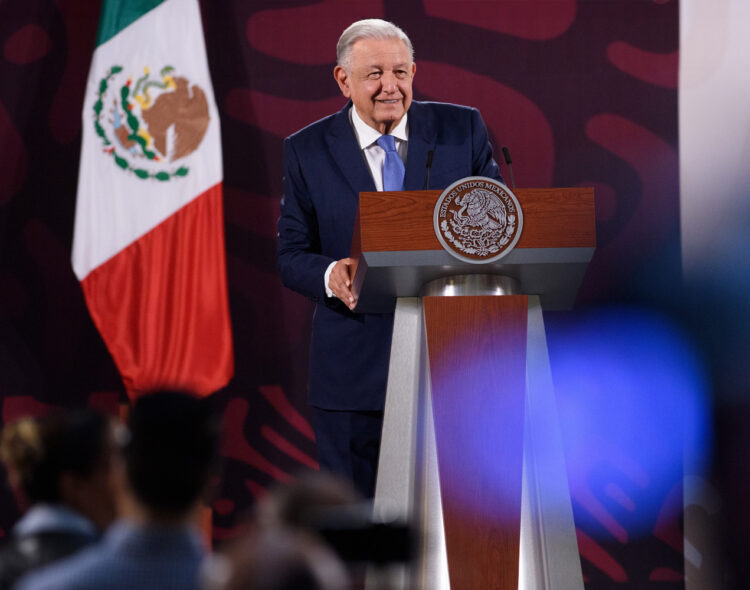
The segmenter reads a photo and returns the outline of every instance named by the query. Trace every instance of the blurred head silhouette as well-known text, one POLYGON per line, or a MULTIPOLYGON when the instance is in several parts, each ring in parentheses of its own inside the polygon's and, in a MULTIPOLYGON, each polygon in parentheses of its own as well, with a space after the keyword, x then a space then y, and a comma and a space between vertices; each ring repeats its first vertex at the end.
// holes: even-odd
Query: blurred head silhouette
POLYGON ((125 515, 151 521, 166 523, 189 517, 201 504, 218 469, 220 431, 219 422, 206 399, 199 399, 186 393, 171 391, 158 391, 139 398, 135 403, 129 416, 129 436, 123 448, 125 468, 123 487, 125 492, 124 505, 125 515))
POLYGON ((350 587, 347 574, 344 565, 324 543, 314 535, 301 530, 281 526, 267 529, 254 529, 235 543, 222 556, 215 556, 207 569, 208 590, 344 590, 350 587))
POLYGON ((113 520, 115 514, 110 472, 115 447, 114 422, 111 418, 90 410, 82 409, 51 414, 40 418, 24 418, 5 426, 0 444, 0 458, 6 467, 9 482, 22 509, 39 504, 63 505, 76 511, 103 529, 113 520))

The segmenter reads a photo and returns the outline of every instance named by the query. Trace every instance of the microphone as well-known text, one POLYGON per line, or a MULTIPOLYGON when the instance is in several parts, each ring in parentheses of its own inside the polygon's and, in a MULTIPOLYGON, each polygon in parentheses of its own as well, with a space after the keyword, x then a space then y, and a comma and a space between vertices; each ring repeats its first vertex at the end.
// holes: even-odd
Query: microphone
POLYGON ((426 169, 426 173, 425 190, 427 190, 429 186, 429 182, 430 172, 434 155, 434 150, 430 150, 427 152, 426 169))
POLYGON ((502 149, 503 155, 510 172, 512 188, 515 188, 515 184, 513 172, 512 161, 508 147, 503 145, 502 149))

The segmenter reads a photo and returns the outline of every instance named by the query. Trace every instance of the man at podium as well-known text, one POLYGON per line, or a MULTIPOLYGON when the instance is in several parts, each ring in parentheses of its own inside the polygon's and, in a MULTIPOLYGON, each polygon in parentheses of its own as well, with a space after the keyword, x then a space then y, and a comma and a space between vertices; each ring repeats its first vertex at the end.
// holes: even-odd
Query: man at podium
POLYGON ((380 19, 356 21, 343 32, 337 44, 337 62, 333 74, 343 95, 349 100, 341 111, 313 123, 284 140, 284 193, 278 226, 279 238, 278 265, 284 285, 316 301, 310 355, 309 401, 312 406, 320 467, 350 478, 367 498, 374 494, 394 314, 358 314, 352 293, 349 256, 360 191, 441 189, 466 176, 486 176, 502 181, 482 118, 476 109, 452 104, 412 101, 412 84, 416 70, 411 41, 398 26, 380 19))

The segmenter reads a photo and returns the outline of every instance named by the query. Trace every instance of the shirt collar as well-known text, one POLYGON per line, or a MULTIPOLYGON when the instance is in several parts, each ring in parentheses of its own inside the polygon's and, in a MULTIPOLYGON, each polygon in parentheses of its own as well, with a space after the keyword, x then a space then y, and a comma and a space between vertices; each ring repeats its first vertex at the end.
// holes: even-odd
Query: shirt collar
POLYGON ((114 522, 106 532, 106 540, 111 544, 118 547, 131 546, 137 546, 142 549, 149 546, 167 548, 177 545, 182 546, 187 550, 202 554, 204 550, 203 541, 199 531, 193 526, 187 524, 171 526, 166 526, 147 523, 137 523, 127 518, 123 518, 114 522))
MULTIPOLYGON (((361 149, 366 149, 376 142, 382 134, 365 123, 358 114, 353 104, 350 110, 350 119, 353 125, 357 139, 361 149)), ((401 120, 391 133, 397 139, 404 141, 408 141, 408 127, 407 125, 408 113, 405 113, 401 120)))
POLYGON ((83 534, 97 535, 97 529, 93 523, 78 513, 65 506, 49 504, 37 504, 28 510, 24 516, 14 525, 14 533, 18 535, 30 535, 48 531, 62 531, 77 532, 83 534))

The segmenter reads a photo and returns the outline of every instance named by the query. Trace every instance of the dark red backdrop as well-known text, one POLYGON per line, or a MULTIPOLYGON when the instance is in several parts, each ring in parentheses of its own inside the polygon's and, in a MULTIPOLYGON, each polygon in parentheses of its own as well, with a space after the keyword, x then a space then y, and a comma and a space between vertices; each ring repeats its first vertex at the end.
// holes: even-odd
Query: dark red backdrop
MULTIPOLYGON (((581 305, 637 296, 653 267, 668 278, 678 274, 677 82, 678 0, 532 0, 522 1, 376 0, 274 1, 202 1, 208 55, 223 132, 228 273, 236 352, 236 377, 215 399, 225 413, 227 469, 215 510, 216 539, 230 537, 240 515, 271 481, 288 479, 299 467, 314 466, 314 447, 304 404, 310 304, 282 287, 275 269, 275 226, 281 190, 281 144, 284 136, 343 105, 332 77, 335 43, 342 28, 358 18, 378 16, 399 23, 415 42, 417 65, 415 98, 465 103, 480 107, 496 147, 510 146, 519 187, 592 185, 596 187, 598 248, 580 296, 581 305)), ((83 94, 99 14, 89 0, 0 1, 0 389, 4 422, 28 410, 87 402, 113 409, 122 393, 112 362, 89 318, 69 262, 78 164, 83 94)), ((662 587, 682 578, 683 565, 679 530, 668 539, 652 536, 629 542, 608 533, 577 500, 574 504, 587 588, 604 588, 619 581, 638 581, 638 588, 662 587)), ((5 531, 17 515, 8 491, 1 492, 0 527, 5 531)))

